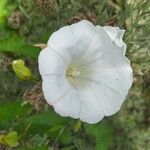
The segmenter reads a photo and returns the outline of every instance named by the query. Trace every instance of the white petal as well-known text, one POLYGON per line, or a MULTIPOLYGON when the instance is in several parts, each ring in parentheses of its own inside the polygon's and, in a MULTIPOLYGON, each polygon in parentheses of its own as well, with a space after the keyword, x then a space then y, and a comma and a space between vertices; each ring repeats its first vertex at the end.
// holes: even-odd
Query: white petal
POLYGON ((94 25, 90 22, 86 20, 83 20, 79 22, 71 25, 71 27, 72 31, 77 43, 79 51, 81 51, 83 53, 86 51, 95 33, 95 29, 96 30, 94 25))
MULTIPOLYGON (((101 106, 95 94, 92 89, 89 85, 84 85, 86 86, 79 88, 81 87, 77 87, 78 95, 79 93, 79 98, 81 102, 81 105, 80 118, 83 122, 87 122, 91 124, 96 123, 103 119, 104 115, 103 111, 102 110, 101 106)), ((77 82, 81 82, 79 83, 80 85, 82 81, 80 80, 77 82)))
POLYGON ((106 27, 103 27, 110 38, 111 38, 112 42, 114 42, 115 45, 120 48, 123 54, 124 55, 125 55, 126 49, 126 45, 123 41, 123 39, 122 39, 125 32, 125 30, 122 30, 118 27, 104 26, 106 27))
POLYGON ((106 86, 115 92, 115 91, 119 94, 123 96, 126 96, 128 93, 128 89, 131 87, 133 79, 132 76, 133 76, 132 73, 132 69, 130 68, 103 68, 105 69, 100 69, 94 70, 93 69, 92 74, 90 74, 82 75, 85 77, 82 77, 98 83, 101 84, 105 85, 106 86))
POLYGON ((112 90, 109 89, 109 88, 102 84, 98 84, 95 82, 94 84, 94 81, 91 85, 95 94, 97 97, 102 107, 102 109, 104 113, 105 116, 113 115, 115 113, 119 110, 125 98, 125 97, 120 95, 112 90))
POLYGON ((106 106, 110 107, 108 111, 110 112, 105 112, 105 115, 109 115, 113 114, 119 110, 123 101, 128 93, 128 91, 132 84, 133 79, 132 76, 132 70, 130 66, 130 64, 127 58, 123 55, 122 54, 117 47, 112 44, 107 35, 103 32, 103 28, 98 27, 101 34, 95 34, 95 36, 92 41, 89 47, 89 49, 83 57, 82 60, 84 60, 82 64, 80 61, 80 65, 78 65, 80 72, 81 76, 80 77, 87 80, 91 81, 100 85, 99 88, 97 87, 98 91, 95 92, 100 95, 96 97, 101 97, 103 98, 102 103, 103 101, 102 106, 107 107, 106 106), (103 102, 104 99, 111 99, 112 101, 107 100, 105 103, 105 101, 103 102))
POLYGON ((132 73, 132 69, 128 60, 125 56, 121 55, 118 53, 114 51, 112 52, 109 53, 111 54, 105 55, 98 61, 90 63, 87 65, 80 66, 79 69, 82 77, 90 79, 95 81, 99 81, 104 83, 111 87, 115 90, 121 93, 123 93, 123 95, 126 95, 128 91, 128 88, 130 88, 133 79, 132 78, 133 74, 132 73))
POLYGON ((106 116, 111 115, 117 112, 120 108, 128 93, 128 91, 132 84, 133 80, 132 70, 130 67, 126 68, 94 68, 94 66, 91 70, 91 74, 90 72, 85 72, 84 74, 84 68, 82 74, 82 78, 92 82, 92 87, 101 103, 101 105, 106 116))
POLYGON ((81 107, 81 103, 78 96, 76 91, 72 88, 60 101, 55 104, 54 103, 54 108, 56 112, 60 114, 62 116, 69 116, 73 118, 77 118, 75 119, 79 118, 79 115, 81 107))
MULTIPOLYGON (((103 28, 99 26, 99 29, 95 30, 94 35, 90 43, 88 48, 84 54, 82 56, 78 62, 77 66, 81 66, 89 64, 94 62, 101 61, 103 58, 108 56, 109 58, 109 55, 113 55, 114 57, 113 56, 113 60, 115 56, 115 60, 117 56, 120 56, 116 59, 121 59, 119 58, 122 54, 119 48, 115 46, 114 46, 109 37, 106 33, 104 29, 105 28, 103 28)), ((105 60, 104 58, 104 62, 105 64, 105 60)))
POLYGON ((61 58, 62 56, 62 58, 66 63, 67 64, 68 64, 77 57, 78 57, 78 56, 80 52, 78 49, 77 45, 76 40, 73 34, 70 26, 66 26, 59 29, 59 30, 53 33, 49 39, 48 44, 49 47, 53 49, 57 54, 58 52, 58 56, 59 54, 61 58))
POLYGON ((66 80, 64 76, 56 75, 58 76, 54 75, 43 75, 42 78, 43 78, 42 87, 44 95, 45 98, 47 102, 51 105, 52 105, 58 102, 65 97, 66 93, 67 95, 68 93, 69 92, 71 87, 70 88, 70 83, 69 85, 67 78, 66 80))
POLYGON ((62 75, 64 74, 66 69, 66 65, 65 64, 61 58, 61 57, 58 56, 57 53, 56 53, 48 47, 44 49, 40 52, 39 58, 38 56, 39 68, 40 74, 43 75, 54 74, 52 75, 58 74, 62 74, 62 75))
POLYGON ((93 35, 94 35, 94 31, 96 30, 95 26, 91 23, 88 21, 84 20, 77 23, 73 24, 70 26, 66 26, 61 28, 57 31, 53 33, 51 37, 50 37, 48 42, 48 46, 55 50, 66 62, 68 64, 81 56, 88 47, 89 44, 92 39, 93 35))
POLYGON ((96 68, 105 68, 126 67, 130 67, 130 65, 128 60, 124 55, 123 56, 121 51, 118 47, 114 46, 109 37, 106 33, 104 29, 105 28, 103 28, 99 26, 99 28, 95 34, 95 35, 89 46, 87 51, 86 52, 80 59, 78 62, 78 67, 90 66, 91 65, 95 67, 96 68))

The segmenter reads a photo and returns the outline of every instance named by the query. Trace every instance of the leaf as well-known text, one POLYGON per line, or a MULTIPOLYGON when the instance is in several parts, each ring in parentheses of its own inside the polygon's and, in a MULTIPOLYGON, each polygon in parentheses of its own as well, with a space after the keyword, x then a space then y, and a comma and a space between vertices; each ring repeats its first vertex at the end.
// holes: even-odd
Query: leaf
POLYGON ((49 125, 54 126, 62 123, 66 123, 71 119, 67 118, 63 118, 51 110, 49 109, 48 111, 40 112, 38 114, 27 118, 28 122, 30 120, 32 120, 34 124, 49 125))
POLYGON ((43 146, 41 147, 34 148, 31 150, 49 150, 48 146, 43 146))
POLYGON ((1 0, 0 3, 0 28, 2 28, 2 29, 6 26, 7 22, 7 18, 10 14, 16 7, 16 5, 17 3, 13 1, 13 2, 8 1, 10 0, 1 0))
POLYGON ((14 102, 1 103, 0 106, 0 129, 7 129, 13 126, 14 124, 13 120, 18 119, 16 118, 21 118, 23 119, 19 119, 17 123, 16 121, 16 125, 15 130, 23 132, 21 131, 27 128, 26 127, 30 124, 31 124, 28 130, 29 130, 29 133, 36 134, 37 132, 43 134, 43 132, 47 132, 49 133, 50 128, 56 126, 63 126, 69 122, 71 120, 68 118, 63 118, 61 117, 57 114, 49 109, 48 111, 40 112, 31 116, 27 116, 27 114, 30 110, 30 106, 28 105, 26 105, 22 106, 20 101, 16 101, 14 102))
POLYGON ((13 123, 12 121, 18 117, 22 117, 26 115, 29 110, 29 106, 21 106, 21 101, 14 101, 16 102, 11 102, 1 103, 0 106, 0 128, 4 128, 2 129, 9 127, 11 127, 11 123, 12 125, 13 123))
POLYGON ((24 119, 19 127, 20 129, 21 127, 21 129, 25 127, 30 123, 31 123, 30 128, 28 130, 30 133, 35 134, 38 132, 39 134, 48 133, 49 133, 51 127, 58 126, 59 126, 58 128, 63 125, 67 124, 70 120, 69 118, 63 118, 61 117, 57 114, 51 110, 50 109, 48 110, 43 112, 39 112, 39 113, 32 116, 31 116, 24 118, 24 119))
POLYGON ((84 128, 87 134, 94 137, 95 139, 96 144, 95 149, 98 150, 108 150, 108 149, 112 143, 113 135, 113 127, 111 123, 109 122, 103 121, 97 124, 92 125, 86 124, 84 124, 84 128))
POLYGON ((72 138, 71 133, 69 129, 70 128, 66 128, 65 123, 64 125, 60 125, 52 126, 50 130, 49 130, 47 134, 49 135, 49 137, 56 139, 58 138, 59 141, 64 144, 68 144, 71 140, 72 138))
POLYGON ((0 1, 0 26, 3 26, 5 21, 6 15, 8 14, 8 10, 6 8, 7 0, 4 0, 0 1))
POLYGON ((51 127, 49 131, 48 132, 50 137, 57 137, 58 134, 60 130, 64 128, 64 125, 59 125, 51 127))
POLYGON ((72 140, 72 136, 70 130, 64 129, 64 131, 60 136, 59 141, 64 144, 69 144, 72 140))
POLYGON ((0 39, 0 52, 10 52, 18 54, 23 54, 21 55, 29 56, 34 58, 38 58, 37 57, 40 51, 40 49, 31 45, 29 45, 25 43, 25 39, 23 37, 19 36, 13 34, 13 35, 10 36, 6 38, 2 39, 0 39))

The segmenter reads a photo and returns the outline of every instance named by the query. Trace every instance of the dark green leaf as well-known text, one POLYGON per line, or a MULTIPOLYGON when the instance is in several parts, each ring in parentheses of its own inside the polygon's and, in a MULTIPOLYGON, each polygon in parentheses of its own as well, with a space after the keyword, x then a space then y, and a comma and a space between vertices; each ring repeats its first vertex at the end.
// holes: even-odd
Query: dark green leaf
POLYGON ((95 149, 98 150, 108 150, 108 149, 112 143, 113 133, 113 127, 111 122, 103 121, 99 123, 94 125, 86 124, 84 124, 84 127, 87 134, 93 136, 95 139, 96 145, 95 149))
POLYGON ((18 54, 20 54, 31 57, 36 58, 38 55, 40 51, 39 48, 35 47, 31 45, 29 45, 25 43, 25 39, 22 37, 14 35, 12 35, 12 36, 8 38, 0 39, 0 52, 10 52, 18 54))

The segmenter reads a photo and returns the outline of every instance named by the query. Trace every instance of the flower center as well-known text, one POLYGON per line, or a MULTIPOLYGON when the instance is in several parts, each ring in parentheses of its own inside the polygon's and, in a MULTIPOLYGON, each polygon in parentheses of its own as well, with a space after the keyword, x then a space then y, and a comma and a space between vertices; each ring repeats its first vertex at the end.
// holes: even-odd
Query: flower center
POLYGON ((73 78, 74 77, 78 77, 80 75, 80 71, 74 68, 70 67, 69 66, 66 72, 66 76, 69 77, 73 78))

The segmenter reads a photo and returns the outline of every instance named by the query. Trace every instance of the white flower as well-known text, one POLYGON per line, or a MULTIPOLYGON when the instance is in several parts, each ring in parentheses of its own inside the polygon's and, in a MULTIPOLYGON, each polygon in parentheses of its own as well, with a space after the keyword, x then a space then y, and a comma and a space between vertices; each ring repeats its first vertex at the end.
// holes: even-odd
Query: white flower
POLYGON ((108 116, 113 114, 117 112, 120 108, 128 93, 128 91, 132 84, 132 69, 130 66, 129 60, 125 57, 125 52, 126 46, 122 39, 124 31, 114 27, 107 27, 95 26, 91 23, 85 20, 84 20, 77 23, 67 26, 61 28, 57 31, 53 33, 48 42, 48 46, 42 50, 39 56, 39 70, 42 77, 43 82, 42 86, 45 98, 49 104, 53 106, 56 112, 63 116, 69 116, 73 118, 80 118, 82 121, 90 123, 96 123, 101 120, 104 116, 108 116))

